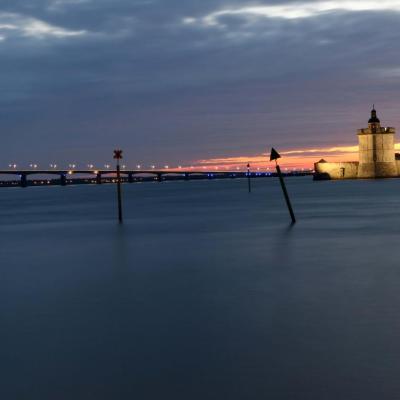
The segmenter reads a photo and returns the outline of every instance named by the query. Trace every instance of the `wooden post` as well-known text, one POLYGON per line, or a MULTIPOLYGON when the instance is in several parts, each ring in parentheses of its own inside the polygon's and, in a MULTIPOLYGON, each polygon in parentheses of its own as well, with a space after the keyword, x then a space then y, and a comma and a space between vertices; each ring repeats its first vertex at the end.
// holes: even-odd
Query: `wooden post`
POLYGON ((251 178, 250 165, 248 162, 247 166, 247 170, 248 186, 248 192, 251 193, 251 178))
POLYGON ((118 206, 118 215, 119 223, 123 223, 122 208, 122 201, 121 184, 120 163, 120 159, 122 159, 122 150, 114 150, 114 157, 117 161, 116 172, 117 170, 117 186, 118 206))
POLYGON ((277 151, 273 148, 272 148, 271 152, 270 161, 275 160, 277 173, 280 181, 281 186, 285 199, 293 224, 296 223, 296 219, 293 210, 288 193, 286 187, 281 171, 280 167, 278 164, 277 159, 281 157, 277 151))

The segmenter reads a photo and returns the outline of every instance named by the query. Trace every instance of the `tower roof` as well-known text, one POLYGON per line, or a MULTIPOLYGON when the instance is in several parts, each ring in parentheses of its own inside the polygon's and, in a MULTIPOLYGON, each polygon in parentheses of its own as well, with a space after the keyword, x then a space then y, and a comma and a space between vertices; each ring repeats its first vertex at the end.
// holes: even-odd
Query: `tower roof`
POLYGON ((373 105, 373 109, 371 111, 371 117, 368 122, 369 123, 380 123, 380 121, 377 117, 377 113, 374 106, 373 105))

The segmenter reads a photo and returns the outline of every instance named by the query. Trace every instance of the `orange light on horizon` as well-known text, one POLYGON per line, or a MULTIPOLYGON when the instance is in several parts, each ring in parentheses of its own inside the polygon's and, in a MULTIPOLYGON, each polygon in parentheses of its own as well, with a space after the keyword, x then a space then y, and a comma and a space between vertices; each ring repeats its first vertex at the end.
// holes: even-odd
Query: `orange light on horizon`
MULTIPOLYGON (((358 146, 334 146, 330 147, 293 149, 279 152, 282 156, 281 163, 282 168, 299 169, 313 169, 315 161, 317 162, 322 158, 328 161, 336 162, 339 161, 358 161, 358 146)), ((269 162, 269 154, 263 153, 258 155, 226 157, 197 160, 196 165, 204 169, 216 167, 226 169, 235 170, 246 167, 249 162, 253 167, 262 170, 266 170, 275 164, 269 162)), ((396 143, 395 149, 400 151, 400 143, 396 143)))
MULTIPOLYGON (((324 158, 327 162, 350 161, 358 161, 358 146, 342 146, 336 146, 316 148, 304 148, 283 150, 279 151, 282 156, 280 160, 281 167, 290 170, 313 170, 315 163, 324 158)), ((263 153, 250 156, 246 155, 204 159, 198 160, 188 165, 179 164, 176 168, 168 165, 164 165, 163 169, 171 171, 192 170, 214 171, 218 170, 233 171, 245 170, 250 162, 252 170, 263 171, 269 171, 274 168, 274 163, 269 162, 269 153, 263 153)), ((400 143, 395 143, 395 150, 400 150, 400 143)), ((155 164, 150 167, 155 170, 155 164)))

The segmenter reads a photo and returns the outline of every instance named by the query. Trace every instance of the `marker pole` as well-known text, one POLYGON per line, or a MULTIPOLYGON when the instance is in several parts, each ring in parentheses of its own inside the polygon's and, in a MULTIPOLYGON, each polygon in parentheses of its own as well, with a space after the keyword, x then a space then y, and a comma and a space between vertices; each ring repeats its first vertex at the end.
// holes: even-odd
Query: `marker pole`
POLYGON ((120 167, 119 160, 117 160, 117 186, 118 206, 118 215, 119 223, 122 223, 123 221, 122 210, 122 201, 121 186, 121 182, 120 167))
POLYGON ((289 197, 285 184, 281 171, 281 170, 276 160, 275 159, 276 164, 276 168, 277 172, 280 182, 282 189, 286 202, 292 221, 293 224, 296 223, 296 220, 291 203, 289 197))
POLYGON ((121 183, 120 165, 120 161, 122 158, 122 150, 114 150, 114 159, 116 159, 117 165, 116 164, 117 178, 117 186, 118 206, 118 215, 119 223, 123 223, 122 210, 122 204, 121 183))
POLYGON ((248 186, 248 192, 251 193, 251 177, 250 168, 250 164, 247 165, 247 170, 248 186))

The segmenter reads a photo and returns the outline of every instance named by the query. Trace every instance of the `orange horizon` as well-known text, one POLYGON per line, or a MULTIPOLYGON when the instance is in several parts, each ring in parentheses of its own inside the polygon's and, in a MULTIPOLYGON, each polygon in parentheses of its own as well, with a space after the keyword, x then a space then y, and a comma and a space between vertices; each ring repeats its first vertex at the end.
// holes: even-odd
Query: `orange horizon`
MULTIPOLYGON (((285 168, 314 168, 314 163, 323 158, 328 161, 354 161, 358 160, 358 146, 338 146, 334 147, 297 149, 292 149, 284 151, 278 151, 282 157, 279 161, 280 165, 285 168)), ((263 169, 274 167, 274 162, 269 162, 269 154, 264 153, 259 155, 228 157, 206 159, 198 160, 195 164, 201 167, 206 167, 226 169, 245 168, 249 162, 251 167, 263 169)))
MULTIPOLYGON (((322 158, 329 162, 348 161, 358 161, 358 145, 354 146, 337 146, 317 148, 293 149, 279 152, 282 157, 280 160, 280 166, 288 168, 304 168, 309 169, 314 167, 314 163, 319 161, 322 158)), ((195 168, 204 169, 204 167, 211 169, 229 169, 246 168, 248 162, 252 168, 257 168, 264 169, 273 167, 274 163, 269 161, 269 154, 263 153, 258 155, 214 158, 197 160, 190 168, 195 168)), ((395 143, 395 150, 400 150, 400 143, 395 143)))

